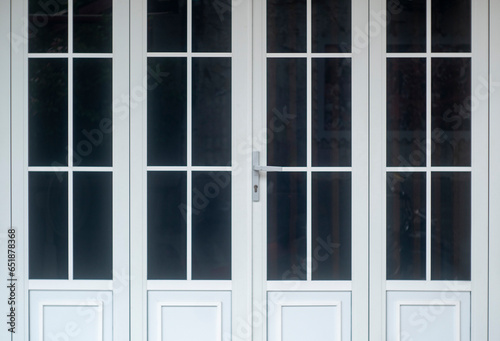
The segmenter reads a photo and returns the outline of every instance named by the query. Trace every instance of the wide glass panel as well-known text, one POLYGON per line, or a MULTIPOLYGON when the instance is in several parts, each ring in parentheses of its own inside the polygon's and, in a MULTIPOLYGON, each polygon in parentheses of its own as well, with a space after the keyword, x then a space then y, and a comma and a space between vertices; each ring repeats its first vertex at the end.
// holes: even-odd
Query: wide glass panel
POLYGON ((334 173, 312 172, 312 280, 351 280, 351 173, 344 172, 334 173))
POLYGON ((29 178, 29 279, 68 279, 68 177, 67 173, 57 172, 30 172, 29 178))
POLYGON ((74 279, 112 279, 113 242, 112 237, 112 172, 73 172, 73 217, 74 279))
POLYGON ((319 53, 323 52, 336 53, 340 53, 351 52, 351 0, 312 0, 312 52, 319 53))
POLYGON ((149 52, 187 52, 187 0, 171 0, 167 1, 161 0, 148 0, 147 29, 147 43, 149 52))
POLYGON ((108 53, 112 52, 112 0, 74 0, 73 8, 74 12, 73 19, 73 28, 74 32, 73 49, 75 53, 108 53))
POLYGON ((192 48, 193 52, 231 52, 231 37, 232 15, 231 1, 195 0, 192 7, 193 14, 192 18, 193 32, 192 42, 193 44, 192 48))
POLYGON ((432 0, 432 52, 471 52, 471 0, 432 0))
POLYGON ((390 17, 387 24, 387 52, 426 52, 426 0, 388 0, 387 7, 390 13, 390 17))
POLYGON ((29 21, 28 26, 29 48, 29 53, 62 53, 68 51, 68 6, 67 1, 51 1, 29 0, 29 21))
POLYGON ((267 53, 273 53, 306 52, 306 0, 267 0, 267 53))
POLYGON ((29 166, 36 166, 67 165, 68 127, 68 62, 64 59, 29 59, 29 84, 28 82, 29 100, 28 104, 29 112, 29 166))

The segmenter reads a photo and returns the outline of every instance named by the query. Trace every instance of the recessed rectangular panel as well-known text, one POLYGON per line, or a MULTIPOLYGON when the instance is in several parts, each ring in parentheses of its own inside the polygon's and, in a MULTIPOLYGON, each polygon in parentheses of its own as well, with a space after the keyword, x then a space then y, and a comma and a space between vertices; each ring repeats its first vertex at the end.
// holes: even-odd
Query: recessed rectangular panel
POLYGON ((290 0, 267 0, 267 53, 283 53, 306 52, 306 0, 288 1, 290 0))
POLYGON ((157 0, 147 0, 147 29, 147 38, 148 52, 187 52, 187 0, 173 0, 169 1, 157 0))
POLYGON ((73 0, 73 52, 80 53, 112 53, 112 0, 73 0))
POLYGON ((85 302, 81 302, 83 305, 69 304, 48 303, 42 307, 43 321, 42 330, 43 340, 61 340, 84 341, 92 340, 99 341, 103 341, 103 308, 99 305, 85 304, 85 302))
POLYGON ((230 0, 221 0, 217 1, 207 0, 198 0, 193 2, 192 15, 192 48, 193 52, 231 52, 232 5, 230 0))
POLYGON ((297 306, 291 305, 282 307, 282 341, 289 341, 320 340, 325 341, 341 341, 338 337, 341 327, 338 323, 340 320, 341 311, 340 306, 315 306, 312 304, 309 306, 297 306))
POLYGON ((51 1, 29 0, 28 11, 29 9, 29 22, 28 26, 29 48, 29 53, 63 53, 68 51, 68 5, 67 1, 51 1))
POLYGON ((456 321, 457 311, 461 307, 458 305, 445 305, 439 304, 421 305, 405 304, 403 301, 400 307, 400 314, 401 326, 400 334, 401 340, 408 339, 409 335, 413 341, 421 341, 460 340, 459 334, 460 330, 459 326, 460 320, 456 321), (429 320, 425 319, 426 313, 432 317, 429 320))
POLYGON ((471 8, 471 0, 456 0, 452 1, 446 0, 432 0, 432 52, 471 52, 471 19, 472 15, 471 8))
POLYGON ((351 52, 351 0, 312 0, 312 52, 317 53, 325 52, 332 53, 346 53, 351 52))
POLYGON ((403 1, 395 0, 388 0, 387 5, 389 18, 387 21, 387 52, 426 52, 426 20, 427 16, 426 7, 426 0, 407 0, 403 1))
POLYGON ((205 340, 210 341, 220 341, 221 327, 222 322, 220 309, 215 305, 196 305, 194 302, 192 306, 172 305, 165 304, 161 308, 161 319, 162 327, 161 340, 164 341, 172 340, 179 341, 205 340))

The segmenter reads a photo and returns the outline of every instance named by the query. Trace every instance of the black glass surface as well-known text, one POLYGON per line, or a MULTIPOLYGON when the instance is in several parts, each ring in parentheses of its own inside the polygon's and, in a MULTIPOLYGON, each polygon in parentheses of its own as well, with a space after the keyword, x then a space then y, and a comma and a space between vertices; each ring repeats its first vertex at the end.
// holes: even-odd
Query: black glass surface
POLYGON ((112 0, 73 0, 73 33, 73 50, 77 53, 112 53, 112 0))
POLYGON ((432 52, 471 52, 471 0, 456 0, 452 1, 446 0, 432 0, 432 52))
POLYGON ((351 52, 351 0, 312 0, 312 52, 317 53, 327 52, 330 53, 344 53, 351 52))
POLYGON ((192 48, 193 52, 231 52, 231 47, 232 10, 231 0, 194 0, 192 6, 192 48))
POLYGON ((148 52, 187 52, 187 0, 171 0, 167 1, 161 0, 148 0, 147 29, 147 38, 148 52))
POLYGON ((267 53, 274 53, 306 52, 306 0, 298 0, 294 1, 288 0, 267 0, 267 53))
POLYGON ((29 18, 28 25, 29 53, 61 53, 68 52, 68 6, 67 1, 51 1, 29 0, 28 4, 29 18))
POLYGON ((426 0, 388 0, 387 9, 390 17, 387 21, 387 52, 426 52, 426 0))

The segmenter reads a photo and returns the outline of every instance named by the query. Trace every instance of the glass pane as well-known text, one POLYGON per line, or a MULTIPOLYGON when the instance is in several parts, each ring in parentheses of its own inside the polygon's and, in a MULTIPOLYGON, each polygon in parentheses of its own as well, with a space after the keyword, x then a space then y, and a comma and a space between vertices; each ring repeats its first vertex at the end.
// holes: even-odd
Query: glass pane
POLYGON ((432 52, 471 52, 471 0, 456 0, 452 1, 446 0, 432 0, 432 52))
POLYGON ((422 58, 387 58, 387 166, 400 167, 409 166, 414 167, 426 165, 426 60, 422 58))
POLYGON ((312 52, 319 53, 323 52, 336 53, 342 53, 351 52, 351 0, 312 0, 312 52))
POLYGON ((186 259, 187 255, 186 242, 186 218, 187 203, 186 199, 187 187, 186 172, 148 172, 147 216, 148 240, 148 279, 186 279, 186 259))
POLYGON ((148 0, 147 36, 148 52, 187 52, 187 4, 186 0, 171 0, 167 1, 161 0, 148 0))
POLYGON ((267 143, 267 160, 269 165, 286 166, 306 166, 306 139, 307 135, 306 128, 306 59, 284 58, 273 58, 267 60, 267 143))
POLYGON ((434 172, 432 176, 432 221, 432 239, 431 272, 432 280, 470 280, 471 268, 471 173, 434 172))
POLYGON ((112 52, 112 0, 74 0, 74 14, 73 18, 74 32, 74 52, 79 53, 108 53, 112 52))
POLYGON ((192 64, 193 66, 192 123, 192 141, 193 165, 214 166, 227 166, 231 164, 231 58, 193 58, 192 64))
POLYGON ((351 280, 351 173, 329 173, 317 172, 312 174, 312 280, 351 280))
POLYGON ((388 9, 390 13, 390 18, 387 25, 387 52, 426 52, 426 0, 388 0, 388 9))
POLYGON ((29 53, 62 53, 68 51, 68 6, 67 1, 51 1, 29 0, 29 21, 28 26, 29 48, 29 53))
POLYGON ((113 248, 112 235, 112 172, 73 172, 74 181, 73 208, 73 235, 74 257, 74 279, 106 279, 110 280, 113 278, 112 269, 112 252, 113 248))
POLYGON ((267 0, 267 53, 274 53, 306 52, 306 0, 298 0, 294 1, 288 0, 267 0))
POLYGON ((307 247, 306 242, 306 215, 306 173, 267 173, 267 280, 306 280, 306 251, 307 247))
POLYGON ((432 166, 471 166, 471 58, 432 58, 432 128, 433 134, 432 139, 433 145, 432 166))
POLYGON ((231 52, 231 31, 232 15, 231 0, 198 0, 193 2, 193 34, 193 44, 192 48, 193 52, 231 52))
POLYGON ((186 166, 187 148, 187 65, 186 58, 148 58, 147 131, 147 157, 149 166, 186 166))
POLYGON ((198 280, 206 279, 211 280, 231 280, 231 172, 193 172, 192 178, 192 278, 198 280))
POLYGON ((313 166, 351 166, 351 59, 322 59, 316 58, 312 60, 312 91, 313 95, 312 112, 312 162, 313 166))
POLYGON ((67 173, 57 172, 29 172, 29 279, 68 279, 68 177, 67 173))
POLYGON ((68 127, 68 62, 64 59, 29 59, 29 136, 29 166, 50 166, 67 165, 68 127))
POLYGON ((387 280, 426 280, 426 174, 422 172, 412 172, 397 173, 389 172, 387 176, 387 280))

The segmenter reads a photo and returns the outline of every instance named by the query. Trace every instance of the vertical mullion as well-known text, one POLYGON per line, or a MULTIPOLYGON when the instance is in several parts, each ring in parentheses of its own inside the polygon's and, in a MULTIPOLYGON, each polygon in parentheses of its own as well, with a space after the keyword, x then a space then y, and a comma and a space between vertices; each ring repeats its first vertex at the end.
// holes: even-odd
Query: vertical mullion
POLYGON ((431 55, 432 41, 432 15, 431 10, 432 2, 431 0, 427 0, 426 7, 426 87, 426 168, 426 246, 426 280, 431 281, 431 239, 431 211, 432 207, 431 202, 431 188, 432 136, 432 60, 431 55))
POLYGON ((306 177, 307 181, 306 197, 307 203, 306 212, 306 227, 307 231, 306 242, 306 261, 307 259, 306 271, 307 281, 311 281, 312 277, 312 174, 311 170, 312 164, 312 88, 312 60, 311 56, 312 48, 312 0, 307 0, 306 19, 306 32, 307 52, 306 89, 307 93, 306 102, 306 106, 307 110, 306 115, 307 126, 306 131, 306 139, 307 143, 306 150, 307 173, 306 177))
POLYGON ((74 149, 73 142, 73 66, 73 1, 69 0, 68 3, 68 279, 73 281, 73 158, 74 149))
POLYGON ((192 280, 192 1, 188 0, 187 3, 187 193, 186 197, 187 201, 186 224, 186 241, 187 245, 186 250, 187 255, 186 260, 187 269, 186 274, 186 280, 192 280))

